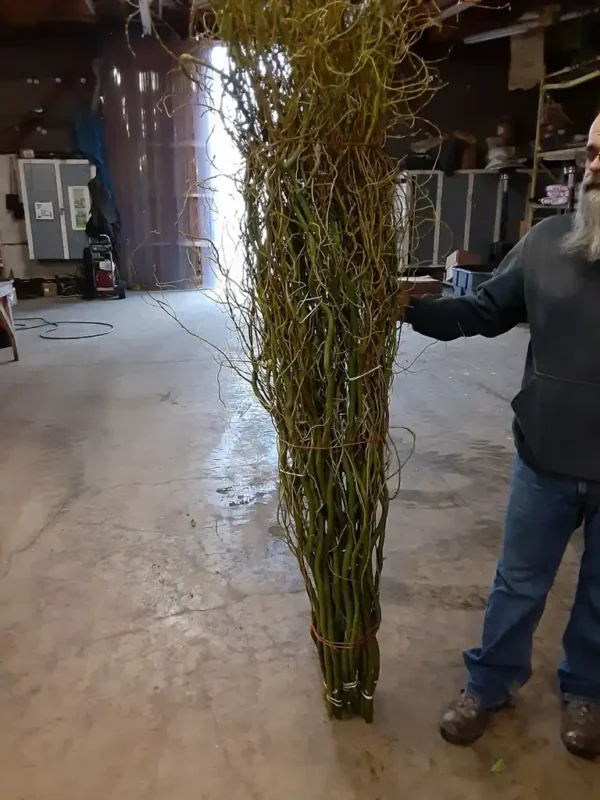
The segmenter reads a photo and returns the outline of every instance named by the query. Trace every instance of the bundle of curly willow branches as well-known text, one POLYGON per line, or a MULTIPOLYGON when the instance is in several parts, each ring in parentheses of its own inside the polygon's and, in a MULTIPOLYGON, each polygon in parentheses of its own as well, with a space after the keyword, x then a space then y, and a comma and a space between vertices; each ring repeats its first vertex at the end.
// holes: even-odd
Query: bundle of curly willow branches
POLYGON ((235 292, 235 316, 250 359, 254 392, 273 418, 278 438, 282 521, 306 584, 312 612, 311 630, 321 663, 328 711, 335 717, 357 714, 371 721, 380 660, 376 635, 381 621, 379 591, 389 494, 387 482, 391 459, 388 445, 389 401, 397 343, 397 284, 400 248, 408 232, 396 205, 400 165, 385 154, 386 135, 400 124, 412 124, 431 87, 428 69, 412 48, 432 19, 419 0, 215 0, 212 30, 202 36, 216 38, 228 47, 227 67, 216 70, 235 111, 227 124, 245 161, 242 190, 245 204, 243 229, 245 265, 241 296, 235 292))

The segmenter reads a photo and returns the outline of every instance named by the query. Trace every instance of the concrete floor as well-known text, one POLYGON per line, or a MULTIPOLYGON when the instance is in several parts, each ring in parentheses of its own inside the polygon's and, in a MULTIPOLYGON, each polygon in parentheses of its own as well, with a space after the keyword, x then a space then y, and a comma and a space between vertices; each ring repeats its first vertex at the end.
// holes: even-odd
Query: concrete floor
MULTIPOLYGON (((496 342, 478 341, 431 345, 397 380, 392 405, 393 436, 404 454, 408 450, 407 426, 417 435, 417 451, 405 470, 402 490, 390 517, 383 588, 382 669, 374 724, 329 722, 324 715, 316 659, 309 640, 307 601, 292 558, 279 536, 275 520, 275 456, 271 426, 243 383, 221 372, 221 405, 217 385, 218 366, 200 343, 140 295, 121 301, 79 303, 52 301, 20 305, 18 313, 57 319, 94 319, 112 322, 116 329, 108 337, 74 342, 46 342, 33 331, 20 333, 21 363, 0 363, 2 426, 0 605, 0 795, 3 800, 382 800, 441 800, 598 798, 600 769, 566 754, 558 739, 558 708, 554 672, 575 578, 578 542, 571 549, 542 623, 535 652, 536 671, 517 708, 497 720, 492 731, 471 749, 454 749, 438 738, 437 711, 462 684, 461 649, 478 641, 484 599, 493 574, 512 459, 509 400, 519 381, 528 332, 520 328, 496 342)), ((170 295, 180 320, 222 346, 228 341, 224 317, 200 294, 170 295)), ((408 330, 403 337, 400 366, 410 365, 427 342, 408 330)))

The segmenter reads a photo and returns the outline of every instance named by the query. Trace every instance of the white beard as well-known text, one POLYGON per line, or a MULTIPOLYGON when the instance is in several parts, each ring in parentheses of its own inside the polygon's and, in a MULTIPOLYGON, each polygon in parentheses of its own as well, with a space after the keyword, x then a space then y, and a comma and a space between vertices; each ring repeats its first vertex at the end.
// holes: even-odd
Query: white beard
POLYGON ((562 243, 563 251, 571 255, 581 255, 590 261, 600 260, 600 188, 584 191, 583 186, 579 193, 579 201, 577 210, 574 217, 571 231, 565 236, 562 243))

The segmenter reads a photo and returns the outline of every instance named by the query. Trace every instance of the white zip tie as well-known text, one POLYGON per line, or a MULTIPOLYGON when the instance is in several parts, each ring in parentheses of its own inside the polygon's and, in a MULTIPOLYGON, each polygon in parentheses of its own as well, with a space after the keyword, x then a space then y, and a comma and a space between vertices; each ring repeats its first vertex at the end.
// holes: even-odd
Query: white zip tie
POLYGON ((342 707, 344 703, 340 700, 329 695, 326 695, 326 700, 336 707, 342 707))
POLYGON ((374 697, 374 693, 377 686, 378 681, 376 679, 373 686, 373 694, 369 695, 367 694, 363 691, 361 691, 362 696, 367 700, 372 700, 374 697))
POLYGON ((358 672, 356 672, 354 681, 346 683, 342 682, 342 687, 344 691, 349 691, 358 688, 360 682, 358 672))

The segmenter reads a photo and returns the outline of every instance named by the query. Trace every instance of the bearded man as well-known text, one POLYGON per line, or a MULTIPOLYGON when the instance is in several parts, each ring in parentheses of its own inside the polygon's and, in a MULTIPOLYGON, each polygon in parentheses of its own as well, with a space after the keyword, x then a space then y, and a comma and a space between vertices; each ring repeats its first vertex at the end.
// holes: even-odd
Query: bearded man
POLYGON ((444 341, 477 334, 492 338, 528 321, 531 335, 522 388, 513 402, 517 454, 504 528, 502 551, 484 618, 482 644, 464 653, 468 677, 464 690, 443 714, 440 724, 441 735, 452 744, 470 745, 485 731, 493 712, 506 707, 531 675, 532 640, 568 542, 576 529, 583 524, 585 543, 575 600, 563 639, 564 657, 558 671, 562 703, 562 740, 572 754, 592 759, 600 754, 600 116, 592 126, 588 142, 586 167, 576 214, 555 216, 537 224, 517 245, 475 297, 410 299, 403 316, 417 332, 444 341))

